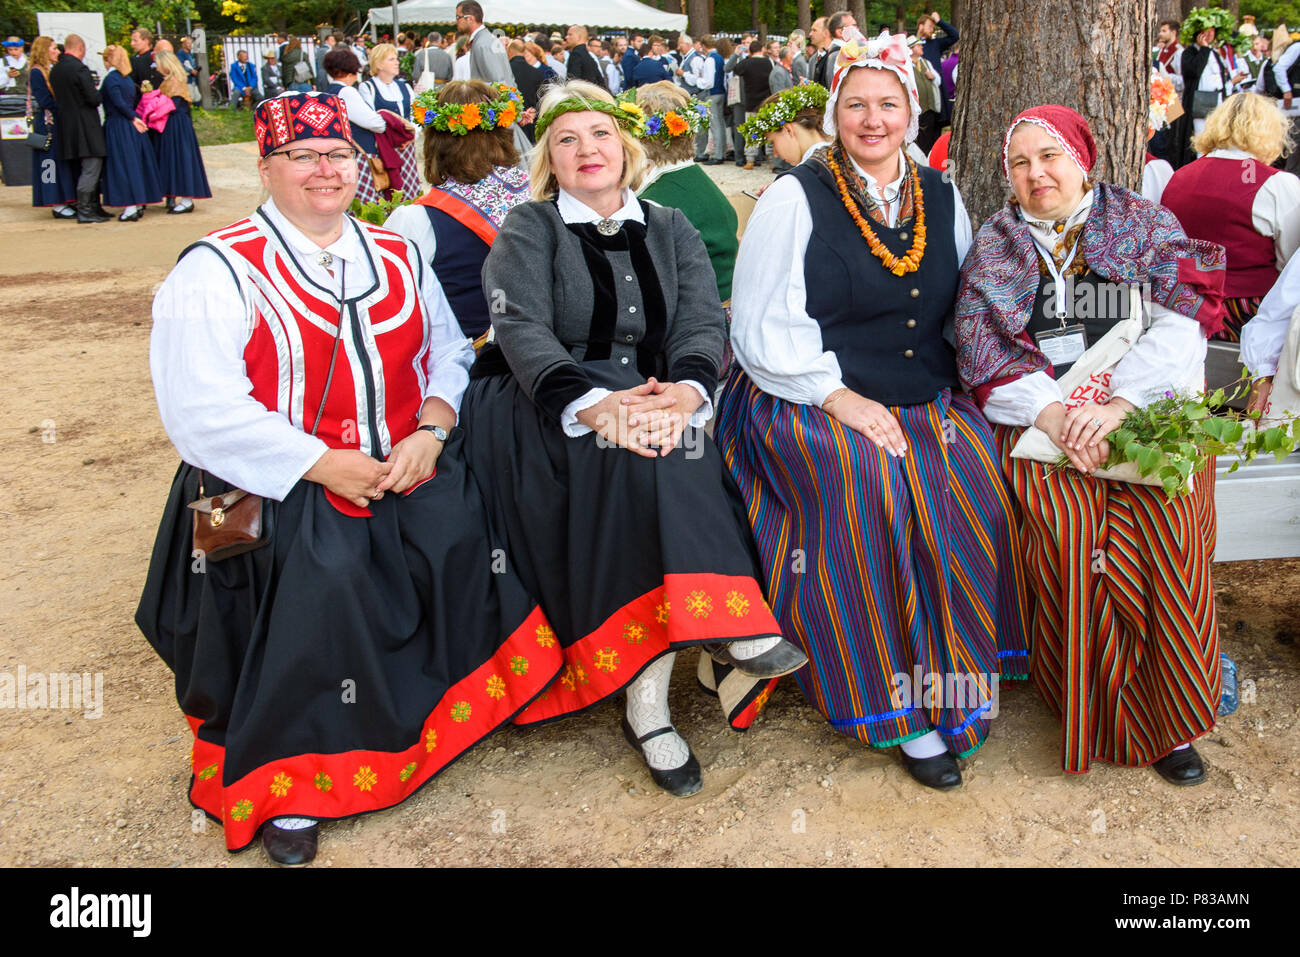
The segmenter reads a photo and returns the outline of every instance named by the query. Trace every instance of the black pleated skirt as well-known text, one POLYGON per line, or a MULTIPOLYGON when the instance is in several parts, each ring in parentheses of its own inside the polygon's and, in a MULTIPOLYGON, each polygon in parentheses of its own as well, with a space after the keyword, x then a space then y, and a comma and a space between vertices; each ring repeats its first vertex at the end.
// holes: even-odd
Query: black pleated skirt
MULTIPOLYGON (((264 821, 286 815, 333 819, 389 807, 402 801, 467 749, 528 706, 565 665, 549 624, 516 577, 504 568, 504 543, 494 542, 479 491, 462 460, 462 432, 454 429, 434 477, 405 495, 389 494, 371 505, 372 518, 345 517, 327 501, 323 485, 300 481, 282 503, 267 501, 273 535, 265 547, 220 561, 203 561, 192 554, 191 502, 198 497, 198 472, 183 463, 172 485, 136 618, 139 628, 176 675, 176 697, 194 732, 192 803, 223 822, 228 849, 247 847, 264 821)), ((209 474, 204 488, 209 495, 229 488, 209 474)))
MULTIPOLYGON (((571 439, 523 394, 512 374, 473 379, 462 406, 467 459, 484 492, 493 525, 506 537, 511 568, 543 608, 566 660, 560 680, 514 720, 520 725, 549 720, 582 710, 627 686, 652 660, 669 651, 708 641, 727 641, 781 634, 758 582, 759 566, 741 497, 712 440, 700 429, 688 429, 679 448, 666 457, 650 459, 618 447, 601 448, 594 433, 571 439)), ((583 364, 595 384, 615 391, 641 382, 636 372, 605 360, 583 364)))

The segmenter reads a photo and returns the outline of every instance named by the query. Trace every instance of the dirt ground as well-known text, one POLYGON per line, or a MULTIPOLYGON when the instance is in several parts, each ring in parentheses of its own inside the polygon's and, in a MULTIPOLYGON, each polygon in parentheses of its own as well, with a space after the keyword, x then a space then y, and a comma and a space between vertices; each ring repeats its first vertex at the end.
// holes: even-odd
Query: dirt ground
MULTIPOLYGON (((1209 767, 1208 783, 1188 790, 1170 787, 1151 771, 1098 766, 1087 776, 1065 776, 1059 768, 1059 726, 1033 689, 1022 684, 1005 691, 988 745, 965 763, 965 787, 942 795, 913 784, 891 753, 879 753, 831 732, 790 681, 782 683, 754 728, 742 736, 727 729, 715 701, 697 691, 694 653, 679 656, 672 700, 674 718, 704 765, 705 790, 686 800, 662 794, 622 738, 613 704, 559 725, 498 732, 398 808, 324 828, 318 866, 389 865, 1068 865, 1292 865, 1296 859, 1300 764, 1295 727, 1300 720, 1300 560, 1216 566, 1223 644, 1257 694, 1198 745, 1209 767)), ((217 825, 194 826, 186 794, 190 742, 167 671, 131 620, 176 456, 158 421, 147 363, 151 292, 188 242, 249 212, 260 198, 250 143, 204 150, 216 197, 185 217, 150 211, 141 222, 83 227, 31 209, 26 188, 0 188, 0 287, 6 326, 0 345, 0 504, 5 559, 0 566, 0 671, 103 673, 103 717, 64 710, 0 710, 0 865, 269 866, 259 850, 229 856, 217 825)), ((764 184, 771 174, 710 167, 730 191, 764 184)))

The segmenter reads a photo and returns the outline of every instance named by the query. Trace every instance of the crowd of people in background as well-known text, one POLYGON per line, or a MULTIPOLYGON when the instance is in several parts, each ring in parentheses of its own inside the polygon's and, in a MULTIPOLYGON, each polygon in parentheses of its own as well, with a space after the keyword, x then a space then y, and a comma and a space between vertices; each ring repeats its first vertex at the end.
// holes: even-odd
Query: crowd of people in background
POLYGON ((7 64, 23 63, 4 72, 6 85, 13 87, 21 80, 27 95, 29 123, 33 132, 46 134, 44 146, 32 148, 32 206, 50 208, 54 217, 93 225, 113 218, 103 205, 120 207, 119 222, 140 221, 147 206, 162 204, 169 214, 193 212, 195 199, 210 198, 211 194, 190 110, 197 96, 197 71, 190 38, 185 37, 178 52, 168 39, 155 39, 149 29, 140 27, 130 33, 131 54, 121 45, 109 44, 100 53, 106 75, 99 82, 84 61, 87 52, 84 38, 71 33, 58 45, 48 35, 34 38, 29 57, 20 38, 12 37, 5 42, 7 64))

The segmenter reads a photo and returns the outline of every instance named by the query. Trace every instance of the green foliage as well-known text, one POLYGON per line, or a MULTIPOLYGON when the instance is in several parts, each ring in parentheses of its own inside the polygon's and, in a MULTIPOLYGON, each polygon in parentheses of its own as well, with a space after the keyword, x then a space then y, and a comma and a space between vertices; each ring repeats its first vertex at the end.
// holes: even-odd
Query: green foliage
POLYGON ((1271 35, 1272 28, 1283 22, 1293 29, 1300 24, 1300 3, 1293 0, 1242 0, 1239 11, 1243 15, 1254 15, 1261 32, 1267 31, 1271 35))
POLYGON ((208 146, 251 141, 255 139, 253 117, 253 110, 236 110, 221 108, 209 111, 195 106, 192 115, 196 136, 200 146, 208 146))
MULTIPOLYGON (((937 3, 912 0, 908 2, 882 2, 871 0, 865 3, 865 22, 858 24, 864 34, 872 36, 879 32, 881 25, 887 25, 892 32, 896 27, 896 18, 900 6, 904 11, 904 31, 915 32, 918 17, 937 9, 945 19, 950 15, 951 0, 937 3)), ((751 0, 715 0, 713 30, 722 33, 740 32, 757 26, 751 20, 751 0)), ((766 23, 769 34, 786 35, 797 27, 797 0, 760 0, 758 7, 758 21, 766 23)), ((812 19, 821 16, 825 8, 823 0, 812 0, 812 19)), ((849 5, 846 0, 832 5, 839 9, 847 9, 849 5)))
MULTIPOLYGON (((1184 395, 1168 392, 1156 402, 1128 413, 1121 426, 1107 437, 1111 453, 1104 467, 1108 469, 1133 462, 1143 477, 1157 475, 1168 500, 1187 494, 1189 478, 1211 464, 1215 456, 1228 455, 1238 458, 1229 471, 1261 454, 1271 454, 1281 462, 1300 444, 1300 417, 1266 429, 1258 428, 1259 412, 1241 413, 1225 405, 1246 393, 1250 383, 1243 379, 1227 389, 1184 395)), ((1068 461, 1062 457, 1057 466, 1065 467, 1068 461)))
POLYGON ((378 202, 366 204, 354 198, 350 207, 349 212, 358 219, 381 227, 396 208, 412 203, 415 199, 407 199, 402 190, 394 190, 391 200, 386 200, 381 197, 378 202))

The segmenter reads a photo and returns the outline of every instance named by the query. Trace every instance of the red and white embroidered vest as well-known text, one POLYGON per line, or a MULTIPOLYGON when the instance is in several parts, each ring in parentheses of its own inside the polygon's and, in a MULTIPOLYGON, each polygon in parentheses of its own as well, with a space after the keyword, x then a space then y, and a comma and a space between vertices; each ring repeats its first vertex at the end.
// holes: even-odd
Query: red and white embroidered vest
MULTIPOLYGON (((407 241, 397 233, 347 217, 345 228, 356 229, 374 280, 365 294, 342 303, 343 323, 332 379, 316 435, 332 449, 358 449, 382 461, 417 426, 426 380, 425 359, 429 344, 416 275, 419 266, 409 258, 407 241)), ((312 431, 325 390, 341 310, 338 298, 304 274, 274 226, 259 210, 251 217, 215 231, 197 243, 215 250, 230 266, 251 309, 243 357, 252 397, 305 432, 312 431)), ((346 514, 370 514, 330 494, 330 500, 346 514)))

